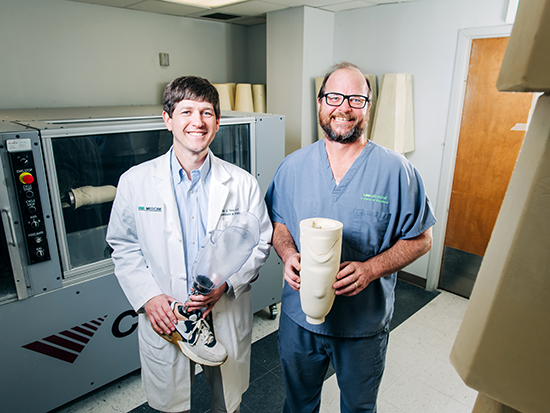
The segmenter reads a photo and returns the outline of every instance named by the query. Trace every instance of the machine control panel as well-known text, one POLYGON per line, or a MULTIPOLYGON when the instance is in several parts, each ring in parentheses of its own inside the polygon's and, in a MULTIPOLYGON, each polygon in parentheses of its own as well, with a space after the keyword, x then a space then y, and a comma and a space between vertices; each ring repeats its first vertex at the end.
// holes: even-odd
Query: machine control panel
POLYGON ((39 190, 36 179, 36 171, 32 152, 31 139, 14 139, 6 141, 6 146, 9 153, 13 175, 14 175, 19 207, 21 212, 22 226, 24 230, 29 261, 32 264, 50 260, 50 254, 46 237, 46 228, 40 198, 39 190))

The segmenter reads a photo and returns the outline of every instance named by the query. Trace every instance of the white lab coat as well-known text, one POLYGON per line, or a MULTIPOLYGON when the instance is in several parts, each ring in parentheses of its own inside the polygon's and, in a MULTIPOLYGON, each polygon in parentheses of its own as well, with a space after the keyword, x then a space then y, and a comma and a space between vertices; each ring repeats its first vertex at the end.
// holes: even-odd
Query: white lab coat
MULTIPOLYGON (((121 176, 117 190, 106 239, 113 249, 112 257, 115 264, 115 274, 131 305, 139 314, 139 338, 143 385, 151 407, 164 411, 190 410, 190 362, 177 347, 163 339, 153 331, 143 307, 149 299, 160 294, 167 294, 182 302, 187 300, 187 277, 183 251, 181 227, 170 168, 170 151, 154 160, 135 166, 121 176)), ((258 183, 248 172, 216 157, 209 151, 211 170, 207 232, 228 227, 235 215, 247 210, 259 218, 261 229, 260 242, 241 270, 229 278, 234 295, 224 294, 212 310, 213 326, 216 337, 228 350, 228 359, 221 367, 225 401, 229 412, 235 411, 249 382, 252 317, 251 282, 269 255, 272 227, 258 183)))

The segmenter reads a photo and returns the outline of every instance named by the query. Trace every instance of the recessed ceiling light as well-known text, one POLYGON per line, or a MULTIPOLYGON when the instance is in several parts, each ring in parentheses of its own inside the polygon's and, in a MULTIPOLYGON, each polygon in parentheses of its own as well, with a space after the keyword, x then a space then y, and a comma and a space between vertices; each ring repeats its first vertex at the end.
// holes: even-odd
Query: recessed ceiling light
POLYGON ((187 5, 191 5, 206 8, 211 8, 224 6, 236 3, 242 2, 244 0, 162 0, 167 2, 183 4, 187 5))

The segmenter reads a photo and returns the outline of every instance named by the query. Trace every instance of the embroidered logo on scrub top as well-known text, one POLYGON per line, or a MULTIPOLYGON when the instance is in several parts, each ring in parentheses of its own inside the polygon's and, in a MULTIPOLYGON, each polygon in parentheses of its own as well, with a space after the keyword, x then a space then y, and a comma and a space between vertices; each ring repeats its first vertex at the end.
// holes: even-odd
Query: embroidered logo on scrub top
POLYGON ((162 207, 149 207, 139 206, 138 209, 138 211, 153 212, 162 212, 162 207))
POLYGON ((371 194, 363 194, 361 197, 361 199, 366 201, 382 203, 384 204, 388 204, 389 203, 386 196, 383 196, 371 194))

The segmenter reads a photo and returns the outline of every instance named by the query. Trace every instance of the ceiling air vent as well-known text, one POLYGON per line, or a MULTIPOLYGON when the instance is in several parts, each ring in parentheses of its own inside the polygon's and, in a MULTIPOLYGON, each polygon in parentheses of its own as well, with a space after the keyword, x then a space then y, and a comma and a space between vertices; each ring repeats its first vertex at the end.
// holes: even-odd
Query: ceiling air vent
POLYGON ((204 15, 201 17, 206 18, 218 20, 225 21, 241 17, 242 16, 231 15, 223 13, 214 13, 212 14, 204 15))

